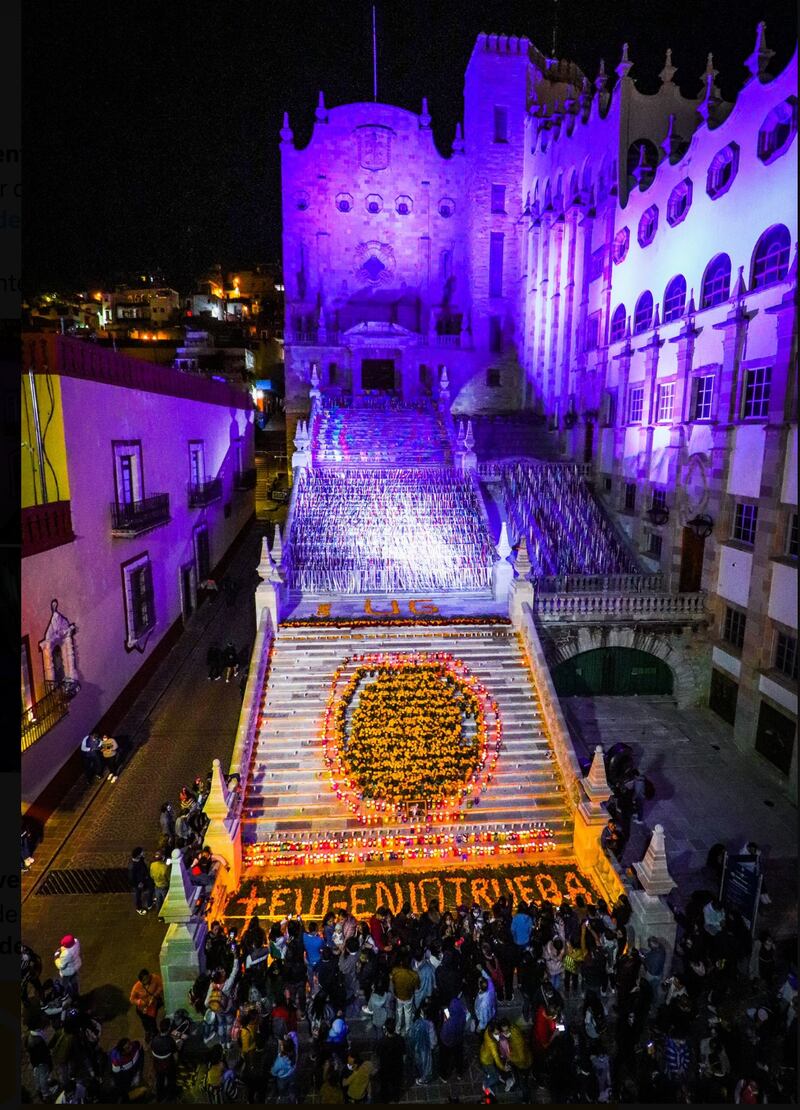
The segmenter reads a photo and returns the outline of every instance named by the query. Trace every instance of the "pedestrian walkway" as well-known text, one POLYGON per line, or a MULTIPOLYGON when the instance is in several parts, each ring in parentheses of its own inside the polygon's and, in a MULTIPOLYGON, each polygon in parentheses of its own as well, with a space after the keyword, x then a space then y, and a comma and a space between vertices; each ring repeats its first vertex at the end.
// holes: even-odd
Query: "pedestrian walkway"
POLYGON ((36 851, 36 864, 23 883, 23 939, 42 956, 46 975, 51 972, 53 951, 64 932, 79 936, 83 954, 82 991, 92 993, 92 1004, 105 1027, 104 1043, 142 1033, 137 1018, 128 1004, 128 993, 141 967, 157 968, 165 927, 152 915, 137 917, 130 893, 45 896, 37 892, 52 869, 125 868, 132 847, 142 845, 149 861, 158 839, 160 803, 169 800, 176 806, 180 787, 207 771, 216 756, 226 767, 232 751, 242 701, 238 683, 208 682, 206 656, 210 643, 230 640, 249 656, 255 634, 254 590, 262 530, 257 524, 247 533, 226 572, 239 586, 231 605, 222 591, 200 608, 177 643, 115 731, 130 738, 134 752, 116 782, 88 788, 82 780, 70 792, 46 826, 44 839, 36 851))

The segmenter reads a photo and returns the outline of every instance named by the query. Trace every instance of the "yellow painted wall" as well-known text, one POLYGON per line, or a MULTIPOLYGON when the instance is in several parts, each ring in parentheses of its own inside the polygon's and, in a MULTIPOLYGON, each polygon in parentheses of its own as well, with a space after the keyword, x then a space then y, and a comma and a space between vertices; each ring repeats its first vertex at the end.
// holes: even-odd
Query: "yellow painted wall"
MULTIPOLYGON (((33 378, 38 402, 40 423, 45 455, 45 479, 48 502, 70 499, 61 392, 61 377, 49 374, 36 374, 33 378)), ((21 455, 22 508, 44 503, 40 480, 38 455, 30 387, 30 378, 25 374, 22 379, 21 429, 22 446, 21 455)))

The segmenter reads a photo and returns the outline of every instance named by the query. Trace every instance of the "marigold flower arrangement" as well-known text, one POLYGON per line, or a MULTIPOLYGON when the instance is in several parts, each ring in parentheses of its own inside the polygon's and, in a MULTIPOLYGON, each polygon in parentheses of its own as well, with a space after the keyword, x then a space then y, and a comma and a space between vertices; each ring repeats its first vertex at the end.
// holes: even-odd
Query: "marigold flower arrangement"
POLYGON ((471 794, 475 800, 491 779, 501 746, 501 725, 496 703, 463 664, 447 653, 355 655, 337 670, 326 712, 324 757, 334 791, 364 825, 394 818, 405 821, 419 818, 421 813, 435 820, 455 820, 459 807, 471 794))

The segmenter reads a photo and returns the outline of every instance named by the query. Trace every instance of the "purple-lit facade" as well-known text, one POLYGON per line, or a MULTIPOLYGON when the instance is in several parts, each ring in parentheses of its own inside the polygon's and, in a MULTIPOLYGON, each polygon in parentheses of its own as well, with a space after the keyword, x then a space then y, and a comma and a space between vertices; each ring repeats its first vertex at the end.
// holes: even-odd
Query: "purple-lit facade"
POLYGON ((302 151, 295 147, 288 119, 282 130, 287 415, 307 416, 311 373, 316 366, 323 392, 393 387, 407 401, 436 392, 442 366, 447 369, 453 414, 531 409, 544 415, 563 455, 595 466, 596 489, 629 537, 644 568, 662 572, 672 592, 705 590, 711 623, 705 699, 733 725, 737 745, 755 749, 793 783, 797 759, 797 316, 797 54, 780 74, 772 75, 763 26, 742 69, 743 85, 734 103, 721 101, 711 58, 695 98, 684 98, 673 79, 681 59, 668 54, 651 96, 636 89, 635 47, 625 47, 616 70, 588 80, 577 67, 546 59, 526 38, 479 35, 465 74, 463 122, 446 157, 435 148, 426 106, 419 115, 382 104, 318 105, 312 139, 302 151))
POLYGON ((27 809, 75 752, 84 734, 97 727, 111 728, 198 605, 198 584, 215 571, 253 515, 253 489, 243 477, 254 467, 253 412, 249 395, 226 384, 201 380, 74 339, 36 335, 23 343, 23 420, 32 410, 30 380, 37 395, 44 453, 44 492, 32 420, 28 426, 30 450, 23 452, 22 671, 23 809, 27 809), (54 475, 60 476, 60 498, 55 502, 54 475))

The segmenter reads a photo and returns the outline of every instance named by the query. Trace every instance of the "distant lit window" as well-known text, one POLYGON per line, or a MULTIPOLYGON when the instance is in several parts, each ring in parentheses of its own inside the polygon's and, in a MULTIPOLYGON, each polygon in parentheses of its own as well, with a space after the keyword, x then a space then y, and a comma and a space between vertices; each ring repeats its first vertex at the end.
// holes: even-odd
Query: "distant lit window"
POLYGON ((692 179, 686 178, 673 189, 668 200, 667 211, 667 223, 674 227, 684 220, 691 206, 692 200, 692 179))
POLYGON ((730 188, 738 170, 739 156, 739 145, 733 142, 722 149, 713 159, 709 167, 707 175, 706 191, 711 199, 717 199, 726 193, 730 188))
POLYGON ((501 372, 499 368, 495 367, 487 368, 487 376, 486 383, 489 388, 497 388, 501 386, 501 372))
POLYGON ((626 309, 624 304, 620 304, 615 310, 612 316, 610 332, 610 341, 615 342, 620 340, 624 337, 626 328, 626 309))
POLYGON ((701 308, 707 308, 715 306, 727 300, 730 295, 731 263, 728 254, 721 254, 713 258, 706 269, 703 279, 701 297, 701 308))
POLYGON ((660 383, 657 387, 657 395, 656 418, 656 422, 671 422, 673 418, 673 413, 675 386, 675 382, 660 383))
POLYGON ((742 406, 742 419, 765 419, 768 415, 771 380, 771 367, 759 367, 747 370, 745 375, 742 406))
POLYGON ((455 208, 455 200, 445 197, 439 201, 438 210, 441 217, 445 218, 449 218, 454 214, 455 208))
POLYGON ((640 246, 644 247, 650 244, 653 240, 655 236, 658 224, 658 208, 655 204, 645 210, 642 215, 639 222, 637 235, 640 246))
POLYGON ((651 326, 653 315, 653 298, 651 292, 645 291, 638 299, 635 309, 633 334, 640 334, 645 331, 651 326))
POLYGON ((353 198, 351 194, 345 192, 340 192, 335 199, 336 209, 344 214, 351 211, 353 207, 353 198))
POLYGON ((395 207, 398 214, 403 215, 408 215, 412 212, 413 206, 413 202, 411 197, 407 195, 399 195, 395 201, 395 207))
POLYGON ((492 184, 491 189, 491 213, 506 213, 505 199, 506 193, 506 186, 499 184, 492 184))
POLYGON ((737 541, 752 546, 755 542, 758 512, 757 506, 752 504, 739 502, 735 507, 732 538, 737 541))
POLYGON ((676 275, 668 284, 665 291, 663 303, 663 320, 665 324, 683 317, 686 299, 687 284, 683 275, 676 275))
POLYGON ((798 681, 798 646, 797 637, 784 632, 778 631, 776 635, 774 659, 775 668, 793 681, 798 681))
POLYGON ((714 374, 698 375, 693 381, 693 400, 692 417, 693 421, 709 420, 712 416, 713 388, 714 384, 714 374))
POLYGON ((508 142, 508 111, 506 107, 499 106, 495 106, 493 115, 494 137, 494 142, 508 142))
POLYGON ((628 398, 628 424, 640 423, 642 419, 643 409, 644 389, 642 385, 638 385, 629 387, 628 398))
POLYGON ((381 196, 377 194, 368 194, 365 199, 365 205, 367 212, 373 215, 380 213, 383 207, 383 200, 381 196))
POLYGON ((723 622, 722 637, 723 640, 737 649, 741 649, 743 645, 746 625, 746 617, 744 613, 728 606, 726 608, 723 622))
POLYGON ((636 502, 637 487, 636 483, 625 483, 625 492, 624 505, 625 511, 631 513, 635 512, 636 502))
POLYGON ((791 244, 789 230, 783 225, 776 225, 765 232, 759 239, 753 254, 751 273, 751 289, 766 287, 784 280, 788 272, 790 260, 791 244))
POLYGON ((621 263, 627 255, 629 247, 630 237, 630 231, 627 226, 618 231, 613 241, 612 250, 612 257, 615 264, 621 263))
POLYGON ((774 108, 766 117, 760 129, 758 137, 757 156, 764 164, 769 164, 785 152, 791 144, 797 132, 797 97, 791 96, 774 108))

